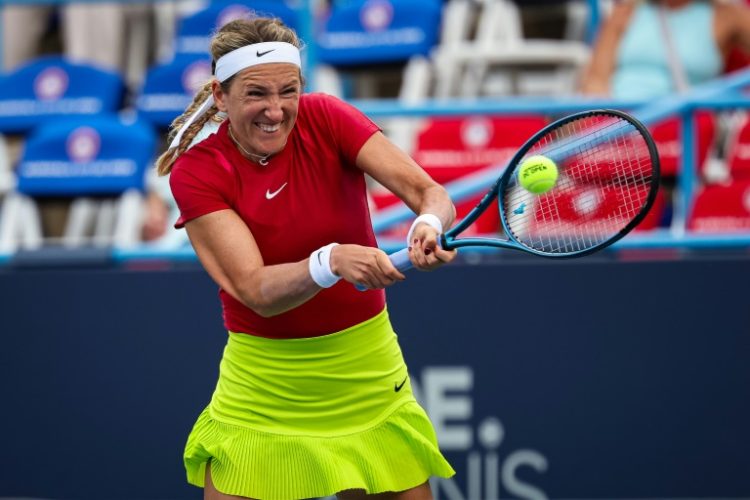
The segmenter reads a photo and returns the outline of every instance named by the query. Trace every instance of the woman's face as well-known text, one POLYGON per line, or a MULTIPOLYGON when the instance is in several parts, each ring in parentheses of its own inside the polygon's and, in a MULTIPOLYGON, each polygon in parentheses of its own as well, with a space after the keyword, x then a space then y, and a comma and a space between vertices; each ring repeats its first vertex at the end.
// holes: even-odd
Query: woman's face
POLYGON ((301 90, 301 78, 298 66, 287 63, 270 63, 250 67, 235 75, 226 93, 222 91, 221 86, 215 83, 213 88, 215 101, 219 110, 227 113, 234 138, 249 152, 261 155, 278 152, 284 147, 296 121, 301 90))

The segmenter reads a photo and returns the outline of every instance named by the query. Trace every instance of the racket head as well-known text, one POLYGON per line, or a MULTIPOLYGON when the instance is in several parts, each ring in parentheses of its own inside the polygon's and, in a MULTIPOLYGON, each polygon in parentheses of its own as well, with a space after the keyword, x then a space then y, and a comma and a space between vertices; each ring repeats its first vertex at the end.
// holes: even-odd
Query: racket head
POLYGON ((498 199, 501 224, 509 239, 509 246, 547 257, 577 257, 589 254, 610 245, 628 233, 640 223, 654 203, 660 181, 659 158, 654 142, 645 126, 628 114, 618 110, 602 109, 573 114, 549 125, 530 138, 511 160, 493 190, 498 199), (525 159, 535 155, 542 155, 553 160, 558 168, 558 177, 554 186, 543 194, 533 194, 522 187, 517 177, 518 169, 525 159))

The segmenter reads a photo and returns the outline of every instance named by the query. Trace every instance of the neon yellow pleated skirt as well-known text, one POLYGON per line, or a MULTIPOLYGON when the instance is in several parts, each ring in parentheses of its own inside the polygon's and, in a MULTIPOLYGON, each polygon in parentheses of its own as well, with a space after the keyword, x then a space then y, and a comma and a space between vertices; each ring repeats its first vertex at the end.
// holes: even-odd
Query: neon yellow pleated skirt
POLYGON ((210 461, 212 479, 216 488, 224 493, 265 500, 287 500, 328 496, 347 489, 363 489, 370 493, 406 490, 426 482, 430 476, 451 477, 454 471, 439 451, 434 430, 426 414, 414 398, 403 358, 385 309, 372 319, 348 329, 326 336, 303 339, 277 340, 230 332, 220 367, 219 381, 209 406, 201 413, 187 441, 184 458, 188 481, 197 486, 204 486, 206 464, 210 461))

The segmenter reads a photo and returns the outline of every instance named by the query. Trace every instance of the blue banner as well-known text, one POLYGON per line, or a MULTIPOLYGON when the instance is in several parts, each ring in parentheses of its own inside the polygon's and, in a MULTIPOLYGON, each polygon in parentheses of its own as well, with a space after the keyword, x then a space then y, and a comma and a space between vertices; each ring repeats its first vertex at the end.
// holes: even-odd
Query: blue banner
POLYGON ((140 122, 125 124, 113 114, 79 119, 60 120, 40 127, 33 132, 26 143, 24 153, 17 171, 19 192, 30 195, 78 196, 83 195, 115 195, 131 188, 143 190, 145 170, 151 163, 155 150, 155 134, 150 126, 140 122))
MULTIPOLYGON (((746 385, 750 377, 747 293, 750 259, 712 253, 647 261, 641 251, 620 261, 597 257, 564 262, 506 254, 494 264, 470 265, 455 263, 432 273, 410 272, 406 281, 388 289, 389 311, 409 368, 410 384, 432 418, 442 450, 458 473, 451 479, 433 481, 434 500, 562 499, 685 499, 750 498, 750 399, 746 385)), ((0 275, 2 349, 0 353, 0 428, 6 429, 0 461, 0 498, 199 499, 203 492, 187 484, 181 456, 187 435, 215 388, 220 357, 226 340, 216 286, 198 265, 161 262, 131 263, 125 271, 97 262, 87 268, 35 267, 30 255, 18 256, 0 275)))
POLYGON ((210 80, 212 75, 210 59, 204 55, 178 54, 171 62, 151 67, 147 73, 142 91, 136 100, 136 106, 139 116, 158 127, 166 127, 190 105, 195 94, 210 80))
POLYGON ((9 133, 24 133, 37 125, 58 117, 83 116, 117 111, 121 106, 126 88, 121 75, 88 65, 74 64, 56 56, 51 56, 38 59, 0 78, 0 132, 9 133))
POLYGON ((318 41, 318 56, 320 61, 335 65, 355 65, 362 64, 407 61, 412 55, 427 55, 437 42, 440 23, 442 3, 434 0, 361 0, 347 3, 334 8, 318 41))
POLYGON ((285 24, 293 29, 298 30, 298 21, 296 11, 282 1, 260 0, 246 0, 242 1, 213 1, 209 7, 183 19, 180 23, 175 42, 176 53, 208 54, 211 35, 219 28, 230 21, 241 18, 264 17, 276 17, 281 19, 285 24))

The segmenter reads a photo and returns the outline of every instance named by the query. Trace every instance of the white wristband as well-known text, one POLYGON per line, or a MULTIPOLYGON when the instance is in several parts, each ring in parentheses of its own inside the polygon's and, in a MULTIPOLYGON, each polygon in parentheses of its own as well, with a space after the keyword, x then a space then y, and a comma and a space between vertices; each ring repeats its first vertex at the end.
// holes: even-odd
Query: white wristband
POLYGON ((442 222, 440 220, 436 215, 430 214, 422 214, 417 217, 413 222, 408 232, 407 239, 406 238, 407 247, 411 247, 412 243, 412 236, 416 226, 420 223, 425 223, 431 226, 436 229, 439 233, 443 232, 442 222))
POLYGON ((309 273, 316 284, 322 288, 329 288, 338 282, 342 277, 335 275, 331 269, 330 260, 332 248, 338 245, 338 243, 331 243, 311 253, 309 259, 309 273))

